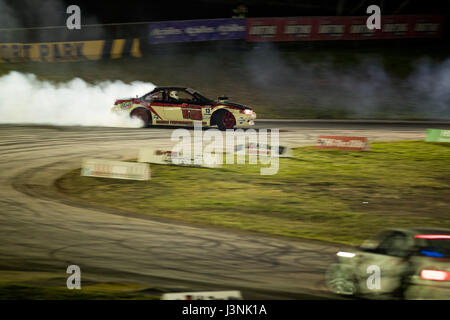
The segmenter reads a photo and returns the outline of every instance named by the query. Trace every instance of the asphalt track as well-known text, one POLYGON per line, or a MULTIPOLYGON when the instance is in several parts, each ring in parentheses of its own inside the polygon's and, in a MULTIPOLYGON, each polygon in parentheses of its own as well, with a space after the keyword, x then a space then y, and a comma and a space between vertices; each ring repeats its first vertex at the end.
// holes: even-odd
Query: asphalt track
MULTIPOLYGON (((139 147, 170 145, 171 128, 130 129, 125 128, 0 125, 0 213, 0 270, 19 270, 54 273, 64 287, 67 265, 78 264, 82 272, 82 283, 95 282, 125 282, 142 284, 158 292, 198 291, 240 289, 245 299, 312 299, 332 297, 323 286, 324 273, 338 247, 324 243, 266 236, 261 234, 182 224, 175 222, 149 219, 75 204, 67 201, 54 190, 54 179, 72 169, 79 167, 82 157, 124 159, 136 157, 139 147)), ((426 128, 450 128, 449 123, 420 123, 374 122, 278 121, 258 121, 256 128, 280 128, 280 142, 295 146, 313 144, 317 136, 323 134, 367 136, 370 141, 424 139, 426 128)))

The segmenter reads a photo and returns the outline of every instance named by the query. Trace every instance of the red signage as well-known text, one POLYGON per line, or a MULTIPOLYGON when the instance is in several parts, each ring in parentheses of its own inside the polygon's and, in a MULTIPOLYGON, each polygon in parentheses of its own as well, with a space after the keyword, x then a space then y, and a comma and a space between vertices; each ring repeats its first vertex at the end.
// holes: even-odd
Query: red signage
POLYGON ((354 40, 377 39, 408 38, 436 38, 440 37, 444 20, 442 16, 426 15, 397 15, 395 16, 381 16, 381 29, 369 30, 365 24, 369 16, 349 17, 309 17, 287 18, 251 18, 247 19, 247 41, 303 41, 326 40, 354 40))
POLYGON ((317 139, 317 143, 316 148, 321 149, 335 149, 350 150, 365 151, 370 149, 368 141, 366 137, 337 136, 319 136, 317 139))

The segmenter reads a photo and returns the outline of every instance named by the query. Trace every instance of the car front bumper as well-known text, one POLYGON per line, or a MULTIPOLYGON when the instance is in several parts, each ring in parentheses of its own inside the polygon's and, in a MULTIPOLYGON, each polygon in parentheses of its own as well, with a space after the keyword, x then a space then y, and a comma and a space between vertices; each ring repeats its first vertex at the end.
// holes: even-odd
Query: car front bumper
POLYGON ((240 127, 253 126, 255 123, 256 115, 257 114, 253 112, 252 114, 242 114, 240 113, 236 118, 236 126, 240 127))

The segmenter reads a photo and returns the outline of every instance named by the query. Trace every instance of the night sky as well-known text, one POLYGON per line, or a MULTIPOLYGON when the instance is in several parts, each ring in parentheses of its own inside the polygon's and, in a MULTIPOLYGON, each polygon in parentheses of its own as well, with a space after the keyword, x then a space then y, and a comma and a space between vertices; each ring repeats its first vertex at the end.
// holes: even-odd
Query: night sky
POLYGON ((0 0, 0 27, 30 27, 64 25, 67 17, 65 10, 69 4, 76 4, 81 7, 83 23, 117 23, 193 19, 220 18, 231 17, 233 9, 242 2, 248 7, 248 17, 304 16, 365 15, 365 9, 370 4, 380 4, 383 14, 422 14, 429 13, 448 14, 450 10, 450 1, 425 1, 421 0, 399 1, 374 0, 370 1, 352 0, 300 0, 296 1, 288 0, 269 1, 251 0, 244 1, 226 0, 194 0, 184 1, 138 0, 116 1, 98 0, 94 1, 80 0, 0 0))

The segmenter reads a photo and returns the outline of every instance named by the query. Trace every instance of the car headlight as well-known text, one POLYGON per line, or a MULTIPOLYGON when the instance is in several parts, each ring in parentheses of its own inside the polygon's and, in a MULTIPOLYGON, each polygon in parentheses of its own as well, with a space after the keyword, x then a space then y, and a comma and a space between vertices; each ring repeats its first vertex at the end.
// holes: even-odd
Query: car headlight
POLYGON ((336 254, 336 255, 340 257, 353 258, 355 255, 355 253, 349 252, 345 252, 341 251, 336 254))
POLYGON ((243 112, 245 114, 250 115, 248 114, 253 114, 253 110, 249 109, 244 109, 243 112))

